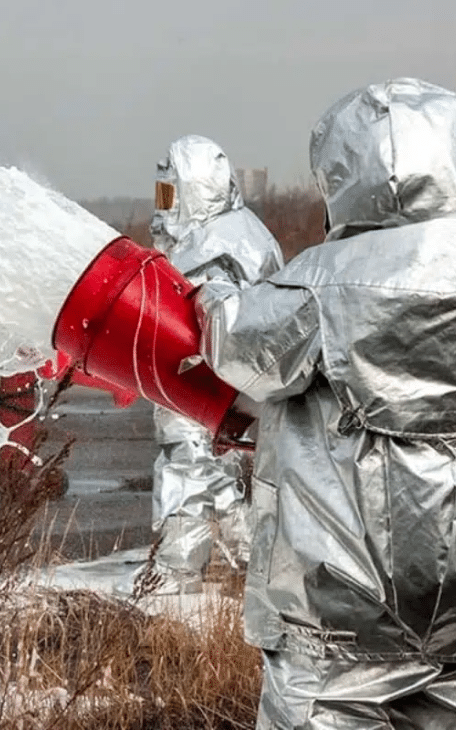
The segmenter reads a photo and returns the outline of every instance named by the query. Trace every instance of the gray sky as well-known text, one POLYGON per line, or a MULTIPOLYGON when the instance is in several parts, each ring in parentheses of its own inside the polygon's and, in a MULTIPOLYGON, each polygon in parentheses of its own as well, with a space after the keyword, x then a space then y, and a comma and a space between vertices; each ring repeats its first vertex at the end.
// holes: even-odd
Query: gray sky
POLYGON ((153 196, 155 165, 173 139, 187 133, 204 134, 220 143, 236 167, 268 167, 271 181, 283 186, 309 181, 307 152, 310 130, 330 103, 359 86, 400 76, 415 76, 456 90, 456 0, 324 0, 169 0, 0 0, 0 86, 3 95, 0 122, 0 164, 14 164, 48 182, 72 198, 124 195, 153 196))

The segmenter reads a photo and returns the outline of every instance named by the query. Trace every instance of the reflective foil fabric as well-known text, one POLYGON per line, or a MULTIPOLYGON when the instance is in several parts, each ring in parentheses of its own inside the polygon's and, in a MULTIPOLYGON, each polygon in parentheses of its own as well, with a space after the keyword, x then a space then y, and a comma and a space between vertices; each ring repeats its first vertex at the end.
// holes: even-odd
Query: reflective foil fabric
POLYGON ((201 354, 219 376, 262 404, 254 470, 255 529, 246 592, 245 618, 247 639, 264 650, 265 676, 259 719, 260 728, 456 728, 456 684, 451 666, 456 663, 456 537, 455 533, 456 375, 456 95, 413 79, 401 79, 358 91, 335 105, 316 127, 311 140, 311 164, 325 197, 331 229, 325 244, 306 250, 267 281, 243 290, 230 281, 208 281, 199 291, 196 304, 202 330, 201 354))
POLYGON ((367 663, 347 660, 316 660, 304 655, 288 655, 284 652, 267 652, 263 653, 264 665, 264 684, 257 724, 259 728, 291 728, 299 730, 454 730, 456 710, 454 688, 455 670, 431 666, 423 662, 384 661, 367 663), (409 690, 403 695, 404 684, 409 690))
MULTIPOLYGON (((278 270, 284 264, 278 243, 255 215, 245 206, 233 171, 225 154, 217 144, 203 137, 191 135, 179 139, 170 146, 167 158, 157 165, 157 181, 160 191, 160 208, 156 209, 151 228, 155 246, 165 252, 171 262, 196 285, 214 277, 234 282, 241 287, 256 283, 278 270)), ((155 415, 157 438, 163 448, 154 466, 153 527, 162 531, 162 541, 157 554, 157 565, 163 574, 171 571, 177 578, 177 583, 194 582, 192 575, 200 575, 209 559, 212 546, 217 540, 226 552, 230 544, 236 544, 233 560, 248 560, 250 542, 249 509, 243 500, 240 454, 232 451, 222 457, 214 457, 209 433, 195 422, 156 406, 155 415), (212 518, 216 519, 218 533, 214 533, 214 528, 212 518)))
POLYGON ((169 209, 156 210, 151 225, 151 233, 154 239, 154 246, 164 251, 173 265, 194 282, 198 283, 216 275, 236 281, 252 284, 262 280, 279 269, 283 264, 282 254, 278 243, 263 224, 244 204, 234 172, 226 155, 216 143, 204 137, 189 134, 171 144, 167 157, 157 165, 157 182, 174 185, 173 206, 169 209))
POLYGON ((456 193, 456 160, 454 152, 455 120, 454 111, 455 97, 453 92, 416 79, 400 79, 382 84, 372 85, 348 95, 335 104, 323 117, 313 130, 310 146, 310 159, 313 172, 327 204, 330 225, 340 233, 346 226, 369 227, 375 226, 386 227, 421 221, 453 212, 456 193))

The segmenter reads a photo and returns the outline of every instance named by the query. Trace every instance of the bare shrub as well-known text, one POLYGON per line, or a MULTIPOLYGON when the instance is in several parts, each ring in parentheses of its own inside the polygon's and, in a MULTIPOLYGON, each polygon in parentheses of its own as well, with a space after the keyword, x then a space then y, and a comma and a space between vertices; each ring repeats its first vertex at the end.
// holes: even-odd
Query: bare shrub
MULTIPOLYGON (((43 546, 43 541, 32 539, 32 534, 38 520, 48 502, 59 498, 68 489, 68 479, 63 467, 75 439, 68 439, 60 450, 34 463, 48 437, 46 422, 61 394, 71 386, 72 369, 55 386, 53 394, 46 405, 40 412, 41 419, 38 423, 37 416, 32 421, 32 437, 29 444, 30 453, 25 457, 21 449, 7 445, 2 448, 0 462, 0 579, 11 581, 24 563, 28 563, 43 546)), ((37 401, 34 395, 29 401, 25 412, 19 411, 15 422, 17 427, 21 427, 23 418, 34 414, 37 401)), ((15 397, 10 406, 11 410, 18 410, 15 397)), ((11 433, 14 441, 15 429, 11 433)))
POLYGON ((14 457, 1 464, 0 474, 0 577, 13 576, 20 566, 29 561, 37 551, 38 545, 31 546, 30 537, 38 516, 48 501, 60 495, 62 475, 61 467, 68 455, 72 442, 68 441, 58 453, 47 458, 40 467, 36 467, 31 474, 16 468, 14 457))

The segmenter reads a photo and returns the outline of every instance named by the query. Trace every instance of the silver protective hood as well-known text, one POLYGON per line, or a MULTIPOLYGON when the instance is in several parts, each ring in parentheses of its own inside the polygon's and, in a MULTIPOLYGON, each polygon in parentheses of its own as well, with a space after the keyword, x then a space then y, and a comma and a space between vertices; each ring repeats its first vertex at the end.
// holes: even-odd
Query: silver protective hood
POLYGON ((172 264, 196 285, 215 277, 229 278, 239 284, 253 284, 268 277, 283 266, 283 257, 278 243, 269 231, 251 210, 244 204, 233 169, 226 155, 218 145, 205 137, 190 135, 179 139, 170 145, 167 160, 158 164, 157 173, 158 190, 167 189, 167 209, 160 209, 160 201, 156 199, 156 210, 151 226, 154 247, 164 252, 172 264))
POLYGON ((332 238, 342 237, 353 230, 395 226, 422 221, 456 210, 456 95, 452 92, 420 80, 403 78, 369 86, 348 95, 333 105, 316 126, 311 136, 310 151, 311 167, 326 203, 332 238))
POLYGON ((188 135, 180 138, 170 145, 166 159, 158 163, 156 181, 172 185, 175 189, 174 202, 169 210, 156 210, 151 226, 151 236, 160 236, 166 234, 175 240, 181 240, 194 226, 200 226, 226 212, 242 208, 244 204, 235 174, 225 153, 216 143, 205 137, 197 135, 188 135))

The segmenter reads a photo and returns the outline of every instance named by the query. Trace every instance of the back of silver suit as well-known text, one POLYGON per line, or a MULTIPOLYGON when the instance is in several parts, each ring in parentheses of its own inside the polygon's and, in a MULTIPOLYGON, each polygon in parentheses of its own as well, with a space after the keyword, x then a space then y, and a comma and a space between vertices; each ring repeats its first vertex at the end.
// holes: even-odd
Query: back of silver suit
POLYGON ((344 237, 348 230, 352 232, 395 226, 432 219, 456 211, 456 95, 452 92, 420 80, 403 78, 380 84, 372 85, 348 95, 332 106, 316 126, 311 136, 310 149, 311 167, 326 202, 331 238, 344 237))

